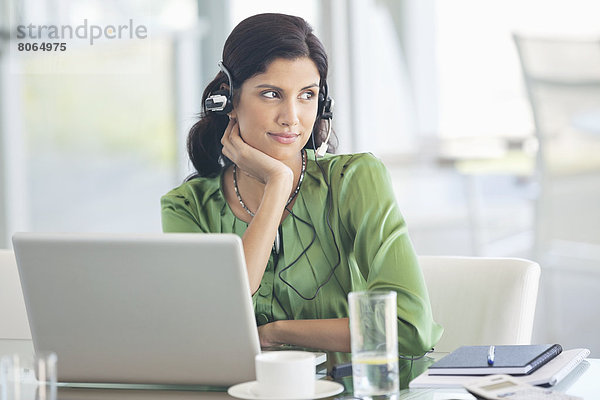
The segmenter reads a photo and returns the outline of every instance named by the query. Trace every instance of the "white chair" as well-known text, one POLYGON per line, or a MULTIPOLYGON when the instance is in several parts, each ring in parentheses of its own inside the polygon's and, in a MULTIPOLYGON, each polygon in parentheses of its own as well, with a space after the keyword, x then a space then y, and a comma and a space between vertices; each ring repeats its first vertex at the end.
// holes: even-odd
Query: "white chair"
POLYGON ((537 181, 539 185, 539 193, 536 200, 534 258, 546 266, 554 264, 558 256, 600 261, 600 238, 598 227, 600 220, 600 145, 600 36, 590 37, 540 37, 518 34, 513 34, 519 56, 539 146, 536 163, 537 181))
POLYGON ((21 287, 14 254, 11 250, 0 249, 0 339, 31 339, 31 335, 21 287))
POLYGON ((445 331, 440 341, 435 347, 436 351, 449 352, 463 345, 475 345, 530 344, 532 334, 540 274, 540 266, 536 263, 528 260, 512 258, 451 257, 442 256, 420 256, 419 260, 430 296, 434 319, 444 327, 445 331))

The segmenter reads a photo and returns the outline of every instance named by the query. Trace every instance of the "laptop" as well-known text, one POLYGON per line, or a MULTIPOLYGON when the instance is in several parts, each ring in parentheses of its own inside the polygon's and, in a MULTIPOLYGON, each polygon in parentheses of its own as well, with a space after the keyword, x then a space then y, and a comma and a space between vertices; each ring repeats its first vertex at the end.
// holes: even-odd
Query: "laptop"
POLYGON ((57 371, 59 382, 124 383, 225 386, 255 380, 254 357, 261 351, 245 265, 242 243, 238 236, 230 234, 80 234, 18 233, 12 236, 35 352, 52 351, 58 355, 57 371))

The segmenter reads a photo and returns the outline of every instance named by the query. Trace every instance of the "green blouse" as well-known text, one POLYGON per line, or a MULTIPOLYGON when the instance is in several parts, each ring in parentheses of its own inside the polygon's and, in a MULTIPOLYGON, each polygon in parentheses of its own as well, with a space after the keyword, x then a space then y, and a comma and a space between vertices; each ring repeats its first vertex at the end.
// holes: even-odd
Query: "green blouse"
MULTIPOLYGON (((305 176, 292 209, 293 214, 286 217, 280 227, 282 245, 279 254, 272 252, 259 288, 252 298, 258 325, 284 319, 309 319, 340 318, 348 316, 347 294, 352 291, 367 290, 393 290, 397 292, 399 352, 406 355, 419 355, 432 348, 441 336, 443 329, 433 321, 429 298, 422 274, 402 216, 398 208, 385 165, 371 154, 328 155, 318 160, 324 175, 314 159, 314 151, 308 150, 305 176), (327 281, 317 292, 317 288, 327 281)), ((162 225, 165 232, 234 233, 242 237, 248 225, 234 215, 225 199, 220 176, 212 178, 198 178, 188 181, 162 197, 162 225)))

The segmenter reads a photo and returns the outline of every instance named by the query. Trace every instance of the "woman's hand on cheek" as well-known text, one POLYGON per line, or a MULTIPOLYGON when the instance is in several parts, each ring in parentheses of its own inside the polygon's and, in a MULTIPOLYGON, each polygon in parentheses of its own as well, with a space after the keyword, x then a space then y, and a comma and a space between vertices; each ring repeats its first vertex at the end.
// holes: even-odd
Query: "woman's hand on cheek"
POLYGON ((253 177, 264 184, 268 183, 272 178, 279 178, 289 180, 291 185, 293 181, 293 172, 288 166, 257 149, 247 144, 240 135, 239 124, 235 118, 231 118, 222 138, 221 142, 223 146, 223 154, 236 164, 240 170, 253 177))

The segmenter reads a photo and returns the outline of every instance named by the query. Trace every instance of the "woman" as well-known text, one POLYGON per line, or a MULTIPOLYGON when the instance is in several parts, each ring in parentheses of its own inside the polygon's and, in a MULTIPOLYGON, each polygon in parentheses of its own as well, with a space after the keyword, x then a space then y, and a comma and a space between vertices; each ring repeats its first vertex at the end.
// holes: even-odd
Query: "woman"
POLYGON ((238 234, 242 239, 250 285, 262 346, 288 344, 334 351, 350 351, 347 296, 350 291, 380 289, 398 292, 398 319, 399 353, 418 356, 431 349, 441 335, 442 328, 433 321, 427 291, 402 217, 398 209, 385 166, 370 154, 327 156, 317 159, 314 149, 322 143, 330 128, 331 106, 327 93, 327 56, 323 46, 303 18, 279 14, 261 14, 247 18, 234 29, 224 45, 221 70, 204 91, 205 106, 201 118, 192 128, 188 137, 188 153, 198 175, 162 197, 162 219, 164 232, 209 232, 238 234), (230 97, 228 106, 218 113, 226 97, 230 97))

